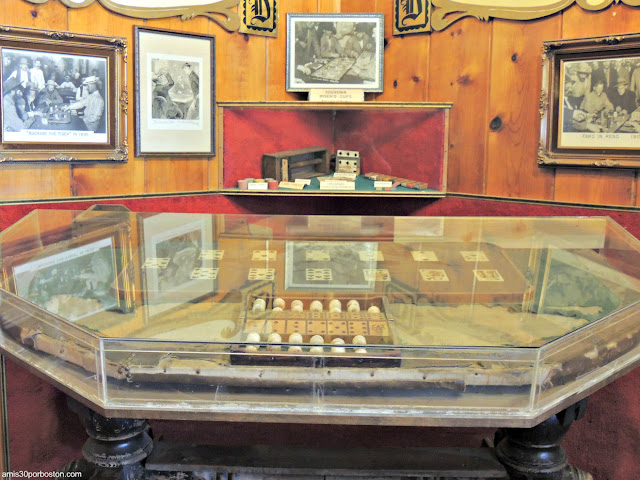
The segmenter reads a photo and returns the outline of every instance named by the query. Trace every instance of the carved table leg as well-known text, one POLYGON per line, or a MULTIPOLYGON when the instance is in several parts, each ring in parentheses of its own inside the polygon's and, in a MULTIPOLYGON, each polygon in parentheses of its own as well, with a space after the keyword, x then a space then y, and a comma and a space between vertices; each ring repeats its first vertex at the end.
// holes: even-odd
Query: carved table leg
POLYGON ((591 475, 568 464, 566 453, 560 444, 573 421, 582 418, 586 405, 586 398, 584 400, 551 417, 533 428, 508 428, 500 430, 496 436, 496 455, 506 468, 512 480, 593 480, 591 475))
POLYGON ((152 440, 148 433, 148 424, 146 420, 119 418, 108 418, 98 414, 70 398, 69 403, 71 409, 78 414, 83 422, 89 438, 83 447, 83 453, 84 459, 72 462, 65 467, 62 471, 79 471, 83 473, 83 478, 95 480, 138 480, 144 477, 144 469, 141 463, 152 450, 152 440))

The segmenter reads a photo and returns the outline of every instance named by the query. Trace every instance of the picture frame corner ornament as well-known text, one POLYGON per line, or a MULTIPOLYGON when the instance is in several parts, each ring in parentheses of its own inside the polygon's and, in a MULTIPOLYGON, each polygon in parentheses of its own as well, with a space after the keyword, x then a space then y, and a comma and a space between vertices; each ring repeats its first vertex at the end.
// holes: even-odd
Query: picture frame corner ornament
POLYGON ((128 39, 124 37, 116 37, 111 40, 111 42, 116 49, 121 50, 127 50, 128 46, 128 39))

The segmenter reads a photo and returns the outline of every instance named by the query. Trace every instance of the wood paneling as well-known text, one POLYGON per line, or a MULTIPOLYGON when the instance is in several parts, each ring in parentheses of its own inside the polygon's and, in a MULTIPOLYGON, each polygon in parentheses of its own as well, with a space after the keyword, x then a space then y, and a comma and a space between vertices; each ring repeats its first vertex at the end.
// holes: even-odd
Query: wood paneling
POLYGON ((454 102, 450 115, 448 178, 448 189, 453 192, 461 192, 479 194, 484 193, 484 184, 486 164, 486 130, 480 127, 488 122, 489 80, 487 73, 490 68, 492 29, 491 23, 477 21, 473 19, 465 19, 452 26, 449 30, 432 36, 429 58, 432 69, 429 76, 428 101, 454 102))
MULTIPOLYGON (((0 171, 0 199, 37 199, 67 197, 71 195, 70 182, 70 165, 3 165, 0 171)), ((67 9, 58 2, 48 5, 37 6, 18 0, 8 0, 3 3, 0 12, 0 23, 7 25, 15 25, 36 28, 42 28, 64 30, 68 29, 67 16, 67 9)))
MULTIPOLYGON (((627 206, 637 204, 637 183, 636 172, 632 170, 605 169, 597 171, 588 171, 563 168, 558 168, 556 172, 555 191, 554 200, 567 201, 582 203, 596 203, 627 206)), ((562 38, 577 38, 585 36, 584 29, 585 24, 589 26, 589 36, 594 36, 636 32, 640 30, 640 17, 639 12, 623 5, 615 5, 602 12, 589 12, 576 7, 568 9, 563 15, 562 38)))
POLYGON ((640 9, 618 4, 599 12, 589 12, 575 6, 548 18, 526 22, 463 20, 439 33, 392 36, 392 2, 388 0, 279 0, 279 38, 269 38, 228 32, 206 18, 198 17, 185 21, 177 17, 146 22, 111 13, 96 2, 88 8, 72 9, 55 0, 37 6, 21 0, 3 0, 0 24, 125 36, 129 39, 128 77, 129 109, 129 162, 125 164, 65 165, 0 165, 0 200, 179 192, 215 189, 218 184, 219 167, 217 157, 134 158, 133 24, 141 24, 191 32, 208 33, 216 36, 216 100, 221 101, 304 101, 307 95, 287 93, 285 88, 286 16, 287 12, 380 12, 385 14, 385 91, 381 94, 367 94, 367 101, 450 101, 455 104, 451 112, 448 177, 449 191, 520 198, 623 205, 640 205, 637 193, 640 183, 636 170, 540 168, 536 162, 539 130, 540 51, 543 40, 635 32, 640 31, 640 9))
POLYGON ((290 0, 283 4, 279 2, 279 37, 268 40, 267 47, 267 89, 266 96, 269 101, 291 101, 302 100, 306 98, 306 94, 286 91, 286 71, 287 13, 313 13, 317 12, 317 5, 313 2, 306 0, 290 0))
POLYGON ((553 171, 540 169, 536 161, 539 138, 539 102, 541 87, 541 47, 544 40, 557 37, 560 32, 560 16, 555 16, 548 19, 529 22, 493 21, 493 30, 489 110, 489 117, 481 120, 479 127, 488 132, 486 182, 486 194, 491 195, 543 199, 551 198, 553 184, 553 171))
MULTIPOLYGON (((135 137, 134 122, 135 98, 130 94, 127 116, 128 134, 128 144, 131 150, 128 163, 108 166, 102 165, 78 165, 72 166, 71 175, 71 190, 73 196, 91 196, 98 192, 102 195, 122 195, 144 191, 144 163, 133 155, 135 137)), ((69 30, 104 35, 118 36, 127 38, 129 53, 126 66, 128 91, 133 93, 134 83, 133 25, 143 22, 111 14, 96 2, 89 7, 73 11, 69 18, 69 30)))
POLYGON ((563 169, 562 173, 556 180, 554 200, 566 202, 581 203, 587 203, 628 206, 633 204, 633 199, 635 192, 633 184, 634 171, 604 171, 589 169, 563 169))

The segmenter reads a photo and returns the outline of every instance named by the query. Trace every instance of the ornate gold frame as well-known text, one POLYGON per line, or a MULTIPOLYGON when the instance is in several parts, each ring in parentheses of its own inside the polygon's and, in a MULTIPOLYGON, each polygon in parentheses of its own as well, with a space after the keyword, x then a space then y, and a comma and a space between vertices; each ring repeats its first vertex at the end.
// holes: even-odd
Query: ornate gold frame
POLYGON ((607 142, 606 138, 611 137, 617 138, 621 135, 630 133, 634 135, 639 133, 623 131, 623 127, 630 124, 638 125, 637 116, 640 112, 639 107, 609 129, 601 129, 596 134, 593 130, 581 131, 587 139, 594 137, 601 144, 591 144, 581 139, 562 145, 560 139, 560 133, 572 132, 573 128, 566 130, 568 120, 564 114, 579 110, 584 107, 566 106, 565 102, 568 97, 564 93, 566 84, 569 80, 563 76, 564 64, 569 62, 586 66, 590 63, 611 59, 640 58, 640 34, 628 34, 577 39, 549 41, 543 43, 542 54, 542 89, 539 102, 539 108, 541 120, 538 154, 538 163, 542 166, 572 166, 593 167, 640 168, 640 149, 634 145, 622 143, 618 144, 607 142))
MULTIPOLYGON (((111 37, 60 31, 53 31, 0 25, 0 55, 6 49, 18 49, 26 51, 57 55, 74 55, 100 58, 106 62, 106 75, 104 85, 106 132, 106 140, 94 143, 94 140, 61 142, 55 141, 32 142, 20 139, 16 140, 6 138, 6 132, 0 132, 0 162, 55 162, 59 163, 104 161, 115 162, 126 162, 128 158, 127 127, 128 94, 127 87, 127 39, 122 37, 111 37)), ((3 66, 0 73, 5 74, 3 66)), ((2 95, 6 94, 2 86, 2 95)))

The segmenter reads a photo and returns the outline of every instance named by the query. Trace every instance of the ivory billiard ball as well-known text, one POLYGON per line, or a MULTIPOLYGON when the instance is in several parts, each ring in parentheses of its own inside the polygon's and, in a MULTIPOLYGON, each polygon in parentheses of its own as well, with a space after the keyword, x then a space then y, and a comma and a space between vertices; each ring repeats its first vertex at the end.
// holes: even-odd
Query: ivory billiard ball
POLYGON ((330 311, 334 310, 341 311, 342 309, 341 303, 339 299, 332 299, 329 303, 329 309, 330 311))
MULTIPOLYGON (((273 344, 280 343, 282 340, 281 335, 276 332, 272 332, 268 337, 267 341, 270 343, 275 343, 273 344)), ((281 346, 279 345, 269 345, 266 350, 273 351, 281 351, 281 346)))
POLYGON ((245 348, 245 352, 253 353, 258 352, 259 348, 257 345, 247 345, 245 348))
POLYGON ((379 314, 380 312, 380 311, 379 307, 373 305, 369 307, 367 311, 371 314, 379 314))
POLYGON ((355 335, 353 338, 352 343, 356 345, 366 345, 367 343, 366 338, 362 335, 355 335))
POLYGON ((357 348, 355 351, 356 354, 366 354, 367 352, 368 351, 364 348, 357 348))
POLYGON ((351 313, 352 312, 356 312, 354 313, 360 312, 360 306, 358 302, 354 302, 356 303, 351 303, 351 304, 347 306, 347 311, 351 313))
POLYGON ((261 313, 265 312, 265 307, 263 304, 259 303, 254 303, 252 309, 253 312, 256 313, 261 313))
POLYGON ((283 308, 279 307, 273 307, 272 310, 272 312, 282 312, 283 310, 283 308))
POLYGON ((302 353, 302 347, 301 347, 297 345, 292 345, 294 346, 290 346, 288 350, 291 353, 302 353))
POLYGON ((283 309, 285 308, 286 304, 285 300, 282 298, 278 297, 273 300, 273 306, 274 308, 279 307, 277 308, 283 309))
POLYGON ((310 305, 310 311, 315 311, 319 312, 323 311, 323 306, 321 301, 317 300, 313 300, 310 305))
POLYGON ((348 307, 352 305, 353 305, 357 304, 359 307, 359 303, 356 299, 352 299, 348 301, 347 306, 348 307))
POLYGON ((331 344, 340 345, 344 345, 345 343, 345 342, 342 338, 338 337, 335 337, 331 342, 331 344))
POLYGON ((251 332, 247 334, 247 335, 246 341, 249 343, 257 343, 261 341, 261 338, 259 333, 257 332, 251 332))
POLYGON ((313 354, 319 354, 324 353, 324 348, 320 346, 314 346, 309 349, 309 352, 313 354))
POLYGON ((310 343, 312 344, 321 345, 325 343, 324 338, 320 335, 313 335, 310 339, 310 343))
POLYGON ((303 310, 303 302, 300 300, 293 300, 291 303, 291 311, 296 312, 302 312, 303 310))
POLYGON ((303 339, 302 335, 300 333, 296 332, 295 332, 291 334, 288 339, 289 343, 302 343, 303 339))
POLYGON ((282 341, 282 338, 280 334, 276 332, 273 332, 269 334, 267 341, 271 343, 278 343, 282 341))
POLYGON ((333 347, 331 350, 331 352, 336 353, 345 353, 346 351, 345 347, 333 347))

